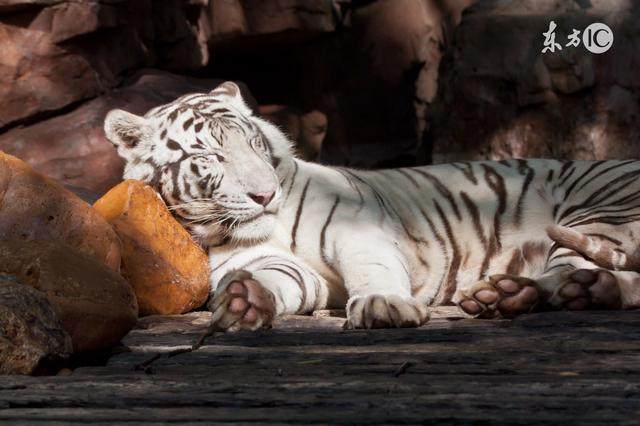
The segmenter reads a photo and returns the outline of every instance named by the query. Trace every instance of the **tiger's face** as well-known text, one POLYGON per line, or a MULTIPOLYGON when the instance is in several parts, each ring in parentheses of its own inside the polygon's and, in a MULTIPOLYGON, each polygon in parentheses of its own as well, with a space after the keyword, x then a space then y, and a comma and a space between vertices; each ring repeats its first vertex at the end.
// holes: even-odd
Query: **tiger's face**
POLYGON ((112 110, 105 119, 105 132, 126 162, 124 178, 145 181, 157 190, 183 225, 205 245, 214 245, 229 241, 253 243, 268 238, 272 233, 282 196, 282 191, 276 169, 282 157, 289 154, 289 144, 285 136, 274 126, 254 116, 242 99, 237 85, 228 81, 208 94, 186 95, 169 104, 152 109, 143 118, 120 110, 112 110))

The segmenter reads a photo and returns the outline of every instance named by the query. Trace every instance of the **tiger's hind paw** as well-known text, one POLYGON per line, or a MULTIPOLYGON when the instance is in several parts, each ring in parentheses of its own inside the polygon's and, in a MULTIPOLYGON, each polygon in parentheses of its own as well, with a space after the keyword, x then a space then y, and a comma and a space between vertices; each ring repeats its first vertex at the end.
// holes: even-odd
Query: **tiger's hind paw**
POLYGON ((561 284, 547 302, 554 307, 559 307, 569 310, 604 309, 620 309, 622 305, 620 289, 616 277, 609 271, 602 269, 579 269, 567 275, 566 282, 561 284))
POLYGON ((460 291, 458 305, 464 312, 477 318, 511 318, 521 314, 530 312, 539 304, 540 297, 535 281, 527 278, 507 275, 493 275, 486 280, 478 282, 469 288, 460 291))

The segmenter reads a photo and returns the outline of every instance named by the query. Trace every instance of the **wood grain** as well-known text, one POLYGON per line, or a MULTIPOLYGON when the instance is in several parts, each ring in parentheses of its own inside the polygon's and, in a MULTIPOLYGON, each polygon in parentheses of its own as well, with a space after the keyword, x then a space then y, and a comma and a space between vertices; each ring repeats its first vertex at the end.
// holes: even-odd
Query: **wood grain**
POLYGON ((640 313, 634 312, 543 313, 524 316, 512 321, 471 320, 451 309, 439 312, 429 324, 419 329, 342 331, 344 318, 322 315, 316 318, 291 316, 279 321, 273 329, 255 333, 215 334, 198 350, 169 357, 170 352, 191 346, 207 327, 209 313, 203 312, 181 316, 144 318, 123 342, 127 350, 111 357, 106 366, 77 368, 70 377, 4 377, 0 384, 0 421, 156 422, 219 422, 383 424, 394 423, 491 423, 530 424, 539 422, 637 424, 640 413, 640 313), (159 353, 160 357, 145 371, 134 371, 134 366, 159 353))

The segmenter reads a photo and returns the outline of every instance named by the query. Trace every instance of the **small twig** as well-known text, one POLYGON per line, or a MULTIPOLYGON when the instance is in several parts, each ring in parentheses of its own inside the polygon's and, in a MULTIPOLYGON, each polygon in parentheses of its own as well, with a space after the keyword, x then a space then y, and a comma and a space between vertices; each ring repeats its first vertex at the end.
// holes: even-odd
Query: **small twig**
POLYGON ((206 331, 203 333, 192 347, 192 350, 196 350, 200 348, 204 343, 207 338, 215 334, 215 332, 223 332, 224 330, 217 327, 213 324, 210 324, 206 331))
POLYGON ((405 373, 407 369, 413 365, 413 363, 406 361, 393 373, 393 377, 397 377, 396 378, 405 373))
POLYGON ((163 355, 159 353, 157 353, 148 359, 139 364, 135 365, 134 370, 137 371, 144 371, 145 373, 149 373, 150 371, 150 365, 157 360, 163 355))
MULTIPOLYGON (((211 336, 218 331, 224 331, 214 326, 216 325, 212 324, 207 327, 205 332, 200 335, 198 339, 191 347, 182 349, 177 349, 166 353, 168 359, 178 355, 195 351, 201 348, 207 338, 211 336)), ((162 357, 163 353, 157 353, 150 358, 135 366, 134 369, 136 371, 143 371, 148 374, 152 374, 151 373, 150 365, 162 357)))

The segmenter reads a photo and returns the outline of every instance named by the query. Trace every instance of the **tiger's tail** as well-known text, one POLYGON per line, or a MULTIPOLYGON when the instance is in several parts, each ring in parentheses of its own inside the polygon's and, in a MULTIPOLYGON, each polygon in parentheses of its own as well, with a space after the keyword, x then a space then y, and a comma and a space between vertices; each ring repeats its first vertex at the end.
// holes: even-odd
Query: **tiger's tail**
POLYGON ((590 259, 600 267, 611 270, 629 270, 640 271, 640 248, 631 254, 625 252, 617 248, 613 248, 610 243, 594 237, 587 235, 565 226, 553 225, 546 229, 548 236, 562 247, 570 249, 590 259))

